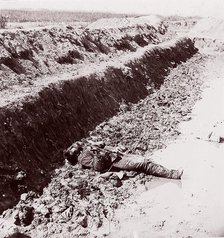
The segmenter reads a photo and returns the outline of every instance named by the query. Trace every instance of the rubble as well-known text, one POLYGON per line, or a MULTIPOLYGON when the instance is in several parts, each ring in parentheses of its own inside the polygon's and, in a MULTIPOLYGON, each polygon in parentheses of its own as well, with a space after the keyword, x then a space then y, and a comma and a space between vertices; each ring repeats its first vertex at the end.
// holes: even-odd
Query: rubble
POLYGON ((21 181, 26 178, 27 175, 26 174, 24 171, 19 171, 16 176, 16 180, 19 181, 21 181))

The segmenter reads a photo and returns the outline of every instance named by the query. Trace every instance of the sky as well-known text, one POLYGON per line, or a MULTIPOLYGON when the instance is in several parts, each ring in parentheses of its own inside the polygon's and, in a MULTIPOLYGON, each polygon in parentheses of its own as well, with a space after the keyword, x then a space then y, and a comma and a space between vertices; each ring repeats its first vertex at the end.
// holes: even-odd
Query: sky
POLYGON ((194 16, 213 16, 220 17, 224 18, 224 0, 0 0, 0 9, 19 9, 23 8, 34 9, 47 9, 58 10, 81 11, 97 11, 127 13, 159 14, 164 15, 173 15, 175 14, 187 16, 191 15, 194 16))

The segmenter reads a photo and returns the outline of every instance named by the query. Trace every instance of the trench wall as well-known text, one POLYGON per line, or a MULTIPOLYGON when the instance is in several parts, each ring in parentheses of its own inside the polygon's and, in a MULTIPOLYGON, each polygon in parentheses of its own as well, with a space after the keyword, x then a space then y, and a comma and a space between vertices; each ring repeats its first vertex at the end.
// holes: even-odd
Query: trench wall
POLYGON ((48 86, 40 91, 38 96, 29 99, 27 98, 18 104, 16 103, 0 109, 0 208, 0 212, 10 207, 16 203, 21 193, 31 190, 41 192, 42 188, 48 183, 54 170, 63 163, 63 151, 75 141, 87 136, 90 130, 94 129, 97 124, 115 115, 118 111, 120 103, 123 99, 127 102, 135 103, 148 95, 147 84, 157 88, 163 83, 164 77, 168 74, 171 69, 194 55, 197 51, 193 43, 190 39, 185 38, 178 41, 169 46, 159 47, 159 46, 147 51, 137 59, 131 59, 122 67, 117 68, 111 67, 99 75, 94 74, 84 77, 72 79, 48 86), (26 175, 23 179, 18 179, 18 175, 22 170, 26 175))
MULTIPOLYGON (((66 71, 73 68, 74 65, 83 63, 89 61, 93 61, 98 57, 110 54, 116 54, 120 52, 136 51, 140 47, 150 44, 157 44, 162 41, 162 37, 166 33, 166 29, 160 21, 154 26, 145 20, 140 24, 136 23, 130 26, 123 26, 119 29, 116 27, 109 29, 99 28, 101 25, 96 22, 94 27, 90 28, 82 26, 78 27, 67 26, 62 28, 52 28, 21 30, 0 32, 0 90, 12 84, 19 84, 24 81, 28 81, 27 77, 32 78, 31 82, 40 75, 43 75, 66 71), (11 83, 7 80, 11 76, 11 83)), ((134 18, 136 21, 142 18, 134 18)), ((119 23, 123 20, 119 18, 119 23)))

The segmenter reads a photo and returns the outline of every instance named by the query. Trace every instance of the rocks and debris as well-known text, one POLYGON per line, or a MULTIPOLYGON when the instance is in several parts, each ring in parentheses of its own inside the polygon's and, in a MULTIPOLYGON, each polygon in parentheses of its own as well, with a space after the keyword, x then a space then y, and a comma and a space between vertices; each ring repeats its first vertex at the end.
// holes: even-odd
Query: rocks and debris
POLYGON ((19 226, 27 226, 31 224, 33 219, 34 214, 34 210, 33 207, 24 206, 23 208, 22 205, 19 209, 18 213, 15 216, 15 224, 19 226))
POLYGON ((9 171, 4 175, 0 187, 7 194, 4 198, 4 202, 0 204, 0 211, 7 209, 11 204, 15 205, 19 198, 19 194, 32 190, 41 192, 41 187, 45 186, 50 179, 50 173, 63 161, 61 150, 68 146, 73 141, 85 137, 89 131, 100 122, 116 114, 119 107, 119 102, 124 98, 125 100, 137 103, 139 99, 148 95, 146 86, 153 84, 158 88, 163 82, 164 78, 173 67, 195 54, 197 50, 190 39, 183 38, 154 47, 151 45, 140 49, 132 54, 128 53, 119 58, 115 57, 110 61, 105 61, 100 64, 94 63, 86 68, 84 64, 77 72, 78 77, 70 78, 70 73, 64 75, 58 75, 57 79, 50 77, 45 77, 46 81, 42 81, 34 85, 27 91, 22 87, 14 87, 15 91, 11 92, 12 97, 0 96, 0 104, 6 108, 2 112, 2 118, 3 125, 1 134, 6 145, 2 145, 2 160, 7 162, 8 148, 8 139, 12 137, 12 142, 18 148, 13 150, 10 159, 10 167, 6 162, 3 166, 10 170, 16 168, 29 172, 27 178, 24 184, 12 183, 8 183, 8 179, 9 171), (133 74, 133 78, 126 77, 122 72, 123 64, 128 65, 133 74), (28 133, 27 126, 34 128, 35 138, 32 133, 28 133), (48 118, 52 118, 52 114, 54 118, 50 125, 48 118), (34 147, 38 151, 29 150, 30 146, 34 147), (30 102, 36 113, 33 113, 30 107, 30 102), (53 95, 68 95, 65 97, 51 96, 53 95), (15 108, 9 105, 16 101, 15 108), (19 90, 19 98, 16 97, 19 90), (11 135, 13 130, 15 136, 11 135), (24 137, 24 141, 20 139, 24 137), (31 179, 35 176, 35 180, 31 179))
POLYGON ((219 52, 220 53, 224 52, 224 40, 223 42, 224 36, 224 20, 220 18, 220 19, 210 17, 212 18, 203 18, 197 22, 197 23, 191 30, 188 34, 191 38, 194 38, 195 46, 201 51, 209 53, 219 52))
MULTIPOLYGON (((85 169, 80 169, 78 165, 72 165, 68 163, 61 168, 56 170, 51 182, 43 191, 43 195, 39 196, 34 193, 23 194, 19 203, 11 210, 6 211, 2 216, 13 218, 13 222, 16 223, 20 233, 24 233, 33 237, 54 237, 58 235, 61 237, 95 237, 91 232, 100 228, 103 224, 107 224, 113 221, 114 210, 123 204, 130 197, 134 190, 145 191, 145 186, 143 185, 151 180, 152 176, 139 173, 126 171, 118 172, 109 172, 101 174, 99 172, 85 169)), ((97 126, 95 130, 91 132, 89 137, 80 142, 94 145, 116 148, 115 153, 119 152, 133 153, 143 155, 165 147, 166 143, 180 134, 177 127, 180 121, 184 120, 188 120, 191 110, 196 100, 200 98, 202 80, 200 76, 200 73, 204 66, 205 57, 198 54, 191 59, 175 68, 165 80, 163 85, 158 90, 150 89, 150 95, 146 98, 137 104, 132 105, 128 105, 128 110, 121 111, 115 116, 109 120, 104 122, 97 126)), ((68 152, 71 157, 69 161, 74 162, 78 159, 68 152)), ((0 230, 3 225, 0 222, 0 230)))
POLYGON ((201 80, 198 76, 203 67, 201 55, 197 55, 193 60, 190 60, 186 63, 179 66, 171 72, 159 90, 153 90, 151 94, 146 99, 142 100, 137 104, 131 106, 131 109, 126 112, 121 112, 116 116, 105 122, 104 122, 97 126, 95 130, 91 132, 89 140, 96 141, 103 141, 107 145, 122 148, 126 153, 130 153, 143 155, 147 152, 153 152, 154 150, 163 148, 167 141, 174 137, 178 136, 180 133, 178 130, 177 126, 181 120, 189 120, 189 114, 196 100, 200 98, 200 91, 201 80), (194 67, 195 63, 199 67, 194 67))

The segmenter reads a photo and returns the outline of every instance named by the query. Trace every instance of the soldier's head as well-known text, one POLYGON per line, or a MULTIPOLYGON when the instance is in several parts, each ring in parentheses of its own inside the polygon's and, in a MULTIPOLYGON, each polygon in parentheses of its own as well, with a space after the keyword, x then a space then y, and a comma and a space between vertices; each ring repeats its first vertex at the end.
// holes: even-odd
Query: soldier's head
POLYGON ((81 153, 83 150, 83 143, 79 141, 78 141, 74 143, 66 150, 65 150, 63 154, 64 156, 67 160, 68 161, 73 165, 77 163, 78 162, 78 158, 81 153))

